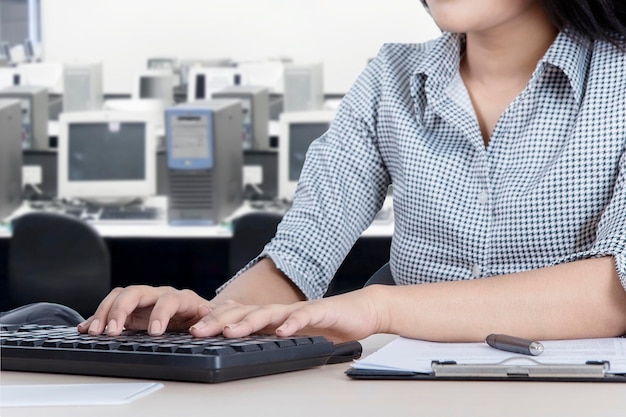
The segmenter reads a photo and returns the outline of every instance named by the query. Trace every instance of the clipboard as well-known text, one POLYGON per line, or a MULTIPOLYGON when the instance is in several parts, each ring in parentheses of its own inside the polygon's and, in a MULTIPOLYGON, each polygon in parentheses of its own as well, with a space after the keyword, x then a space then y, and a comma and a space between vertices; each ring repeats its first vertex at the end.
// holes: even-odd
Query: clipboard
MULTIPOLYGON (((454 360, 431 360, 429 369, 404 369, 398 364, 405 363, 409 364, 411 352, 406 347, 417 346, 416 355, 433 354, 439 351, 437 343, 409 340, 399 340, 400 345, 395 345, 390 348, 384 347, 378 351, 390 350, 395 360, 403 354, 408 358, 395 363, 385 363, 384 359, 375 358, 360 367, 358 361, 344 373, 349 377, 356 380, 446 380, 469 381, 532 381, 555 382, 626 382, 626 372, 624 372, 623 349, 617 349, 614 359, 619 365, 612 370, 610 360, 568 361, 566 354, 561 362, 553 360, 547 363, 530 356, 506 355, 499 351, 476 344, 462 344, 484 356, 472 356, 468 363, 454 360), (476 362, 482 358, 486 359, 482 363, 476 362)), ((597 344, 596 340, 583 343, 597 344)), ((428 363, 425 359, 419 358, 419 361, 428 363)), ((578 344, 582 341, 571 341, 578 344)), ((559 346, 564 346, 561 341, 559 346)))
POLYGON ((497 364, 472 365, 468 364, 458 364, 454 362, 442 362, 434 361, 432 365, 434 370, 430 373, 426 373, 403 370, 383 370, 350 368, 345 372, 348 377, 357 380, 439 380, 484 381, 522 381, 565 382, 626 382, 626 374, 615 374, 606 372, 610 369, 610 363, 591 361, 583 365, 558 364, 525 366, 517 365, 510 366, 505 363, 497 364))

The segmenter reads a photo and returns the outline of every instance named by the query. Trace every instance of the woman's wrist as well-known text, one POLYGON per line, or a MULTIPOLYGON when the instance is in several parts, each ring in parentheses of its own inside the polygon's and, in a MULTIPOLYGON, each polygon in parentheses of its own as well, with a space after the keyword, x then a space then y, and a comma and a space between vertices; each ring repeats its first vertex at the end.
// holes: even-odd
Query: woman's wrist
POLYGON ((362 289, 365 297, 370 304, 370 308, 373 312, 374 328, 374 333, 390 333, 392 328, 391 312, 392 308, 393 300, 390 294, 390 286, 384 285, 371 285, 362 289))

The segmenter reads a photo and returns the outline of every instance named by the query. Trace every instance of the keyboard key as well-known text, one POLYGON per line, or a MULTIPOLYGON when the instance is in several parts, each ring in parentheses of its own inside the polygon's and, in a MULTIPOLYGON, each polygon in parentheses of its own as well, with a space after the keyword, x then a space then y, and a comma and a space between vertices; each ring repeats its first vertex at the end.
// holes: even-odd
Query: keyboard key
POLYGON ((148 344, 141 344, 136 347, 136 351, 141 352, 154 352, 158 346, 158 344, 154 343, 150 343, 148 344))
POLYGON ((43 345, 43 344, 45 340, 43 339, 32 339, 30 340, 24 340, 21 342, 20 342, 19 346, 30 347, 35 347, 43 345))
POLYGON ((228 355, 236 353, 235 349, 229 346, 214 346, 212 347, 208 347, 203 350, 202 353, 206 355, 212 355, 221 356, 228 355))
POLYGON ((175 351, 175 353, 184 354, 196 354, 202 352, 204 349, 204 347, 196 344, 185 344, 187 345, 182 345, 177 347, 175 351))
POLYGON ((121 343, 118 349, 121 351, 135 351, 139 345, 138 343, 121 343))
POLYGON ((175 344, 170 344, 172 343, 168 344, 161 344, 156 347, 155 351, 157 352, 161 352, 172 353, 176 351, 177 345, 175 344))
POLYGON ((122 345, 120 344, 122 343, 115 341, 99 341, 101 342, 96 342, 94 348, 96 350, 115 350, 122 345))
POLYGON ((239 352, 249 352, 260 351, 261 347, 256 343, 247 343, 243 342, 245 343, 237 343, 231 344, 232 348, 239 352))
POLYGON ((76 344, 76 348, 81 349, 92 349, 96 346, 96 342, 94 341, 81 341, 76 344))

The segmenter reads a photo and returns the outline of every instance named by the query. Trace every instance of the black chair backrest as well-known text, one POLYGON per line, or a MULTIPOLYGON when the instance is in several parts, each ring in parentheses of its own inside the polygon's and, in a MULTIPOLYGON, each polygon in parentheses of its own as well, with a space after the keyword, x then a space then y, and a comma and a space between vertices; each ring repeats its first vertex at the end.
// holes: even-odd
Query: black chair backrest
POLYGON ((111 289, 110 256, 105 242, 93 227, 81 220, 67 215, 47 212, 32 212, 17 218, 12 222, 13 231, 10 243, 8 268, 9 298, 14 305, 21 305, 41 301, 57 303, 71 307, 85 317, 89 317, 111 289))
POLYGON ((230 277, 246 265, 254 258, 260 254, 266 244, 274 237, 278 225, 282 219, 282 214, 271 212, 251 212, 233 220, 233 236, 230 243, 229 270, 230 277))
POLYGON ((387 285, 396 285, 392 275, 389 263, 386 263, 370 277, 364 286, 376 284, 387 285))

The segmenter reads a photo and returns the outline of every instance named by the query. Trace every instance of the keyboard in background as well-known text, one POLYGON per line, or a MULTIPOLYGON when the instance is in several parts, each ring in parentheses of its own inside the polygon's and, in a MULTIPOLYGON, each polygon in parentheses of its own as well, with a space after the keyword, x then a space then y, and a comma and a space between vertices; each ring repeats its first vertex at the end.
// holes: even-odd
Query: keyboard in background
POLYGON ((223 337, 193 338, 189 333, 167 333, 162 336, 150 336, 145 332, 124 331, 121 336, 115 336, 79 334, 75 327, 40 325, 0 326, 0 358, 2 371, 25 371, 184 381, 213 383, 305 369, 332 363, 349 361, 360 357, 361 347, 357 341, 336 346, 322 337, 298 337, 280 338, 276 336, 253 336, 237 339, 227 339, 223 337))
MULTIPOLYGON (((251 202, 250 207, 257 210, 275 212, 283 214, 291 208, 293 202, 285 199, 278 199, 274 200, 260 200, 251 202)), ((391 196, 387 196, 382 207, 377 213, 373 221, 372 225, 379 226, 392 224, 394 221, 393 204, 393 200, 391 196)))
POLYGON ((163 210, 154 207, 140 206, 104 206, 99 213, 98 220, 157 220, 163 218, 163 210))
POLYGON ((90 222, 120 222, 124 223, 143 222, 164 222, 166 217, 165 210, 157 207, 149 206, 69 206, 62 209, 62 213, 90 222))

